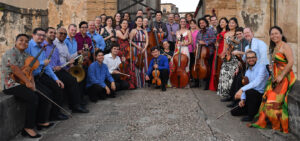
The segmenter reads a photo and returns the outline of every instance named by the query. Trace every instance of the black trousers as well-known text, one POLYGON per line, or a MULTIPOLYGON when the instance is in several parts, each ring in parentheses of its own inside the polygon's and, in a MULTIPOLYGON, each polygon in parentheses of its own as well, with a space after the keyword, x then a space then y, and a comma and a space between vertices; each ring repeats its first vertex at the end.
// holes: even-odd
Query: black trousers
MULTIPOLYGON (((100 99, 106 99, 107 95, 108 96, 106 92, 106 89, 97 84, 93 84, 93 85, 87 88, 89 97, 92 102, 97 102, 99 98, 100 99)), ((111 83, 108 81, 105 82, 108 87, 109 87, 111 92, 110 95, 115 95, 115 93, 116 92, 112 91, 111 87, 111 83)))
POLYGON ((249 89, 251 90, 246 91, 246 97, 245 106, 243 107, 238 107, 232 110, 231 109, 231 114, 234 116, 248 115, 251 118, 253 118, 257 113, 262 100, 262 94, 257 91, 253 89, 249 89))
MULTIPOLYGON (((189 70, 191 71, 193 67, 193 66, 195 63, 195 53, 194 52, 190 52, 190 63, 189 70)), ((192 74, 190 72, 190 78, 192 78, 192 74)))
POLYGON ((122 90, 127 90, 129 87, 129 83, 127 81, 123 80, 121 80, 121 75, 119 74, 112 74, 112 76, 115 82, 116 88, 117 91, 122 90))
MULTIPOLYGON (((26 106, 25 119, 25 123, 24 128, 28 128, 32 129, 35 127, 36 123, 45 123, 48 121, 51 105, 44 97, 28 88, 24 85, 18 85, 18 86, 11 88, 3 90, 4 93, 10 95, 14 95, 16 98, 21 100, 25 102, 26 106)), ((43 92, 45 95, 49 96, 50 94, 48 88, 44 86, 41 84, 36 84, 36 88, 43 92)))
POLYGON ((240 70, 236 76, 234 76, 232 84, 230 90, 229 94, 231 99, 235 101, 234 98, 235 95, 238 90, 243 86, 242 83, 242 75, 243 75, 241 71, 240 70))
MULTIPOLYGON (((159 75, 160 78, 162 83, 162 87, 165 87, 163 86, 167 85, 167 83, 169 79, 169 70, 167 69, 158 70, 160 71, 160 77, 159 75)), ((152 75, 152 74, 148 77, 150 78, 150 82, 148 83, 152 83, 153 76, 152 75)))
POLYGON ((80 90, 79 85, 77 82, 76 78, 74 77, 69 73, 66 70, 62 69, 60 71, 56 72, 55 73, 60 80, 64 83, 64 89, 67 94, 69 101, 69 103, 71 107, 75 107, 79 105, 81 101, 81 95, 82 95, 80 90))
MULTIPOLYGON (((41 76, 35 76, 35 82, 39 84, 41 84, 47 87, 49 90, 46 91, 50 91, 50 98, 52 98, 54 102, 61 106, 63 102, 63 89, 59 87, 55 81, 47 75, 45 73, 41 76)), ((60 112, 59 108, 57 106, 53 105, 53 108, 51 110, 50 116, 55 116, 59 114, 60 112)))

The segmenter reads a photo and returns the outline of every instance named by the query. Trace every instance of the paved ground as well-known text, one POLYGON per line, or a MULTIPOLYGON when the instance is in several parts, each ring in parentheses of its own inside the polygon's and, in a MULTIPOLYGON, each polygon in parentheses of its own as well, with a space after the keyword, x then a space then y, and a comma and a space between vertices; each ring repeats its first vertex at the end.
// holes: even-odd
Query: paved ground
MULTIPOLYGON (((117 98, 104 101, 98 101, 98 103, 89 103, 88 107, 91 113, 87 114, 74 114, 74 118, 62 122, 58 122, 54 128, 42 132, 43 136, 40 140, 45 141, 123 141, 132 140, 136 141, 145 140, 158 140, 163 141, 168 140, 173 141, 177 140, 181 141, 183 140, 192 141, 196 140, 203 141, 222 141, 241 140, 245 141, 284 140, 294 140, 295 138, 290 135, 285 135, 279 132, 274 132, 271 130, 265 130, 252 128, 248 128, 244 122, 240 122, 240 117, 233 117, 228 113, 218 120, 215 119, 227 109, 226 103, 221 103, 218 96, 215 93, 198 89, 170 89, 166 92, 162 92, 157 89, 144 88, 144 89, 120 92, 117 98)), ((29 140, 23 138, 19 135, 13 140, 29 140)))

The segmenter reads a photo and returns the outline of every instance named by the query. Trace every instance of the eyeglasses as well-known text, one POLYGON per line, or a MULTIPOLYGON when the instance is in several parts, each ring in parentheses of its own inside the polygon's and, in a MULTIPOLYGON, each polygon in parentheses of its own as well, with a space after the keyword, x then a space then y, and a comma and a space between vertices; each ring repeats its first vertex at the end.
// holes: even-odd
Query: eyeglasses
POLYGON ((83 26, 80 28, 87 28, 89 27, 83 26))
POLYGON ((43 34, 38 34, 40 33, 36 34, 37 36, 41 37, 45 37, 47 35, 43 34))
POLYGON ((59 32, 60 35, 67 35, 67 33, 63 32, 59 32))
POLYGON ((252 57, 246 57, 246 59, 255 59, 257 57, 254 56, 252 57))

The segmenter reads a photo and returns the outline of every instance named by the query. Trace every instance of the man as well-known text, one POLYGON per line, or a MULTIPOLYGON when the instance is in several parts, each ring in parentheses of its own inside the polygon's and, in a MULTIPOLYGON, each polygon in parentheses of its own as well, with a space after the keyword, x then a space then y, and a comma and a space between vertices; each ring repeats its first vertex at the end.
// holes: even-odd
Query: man
POLYGON ((170 50, 173 51, 174 51, 175 47, 176 39, 176 31, 180 30, 179 29, 179 24, 175 23, 174 20, 174 14, 169 14, 168 17, 168 23, 166 25, 168 33, 168 35, 167 39, 169 42, 170 46, 170 50))
POLYGON ((101 50, 97 50, 99 51, 96 51, 96 61, 91 64, 88 69, 87 79, 87 83, 86 87, 89 92, 89 97, 92 102, 97 102, 99 98, 100 99, 106 99, 106 97, 110 97, 114 99, 115 95, 116 86, 113 78, 109 72, 107 65, 106 66, 103 62, 104 58, 104 54, 101 50))
POLYGON ((232 116, 248 115, 240 120, 244 121, 252 121, 255 115, 258 111, 259 107, 261 103, 262 97, 266 84, 268 77, 268 72, 265 66, 266 65, 260 64, 258 63, 256 53, 253 51, 249 51, 246 53, 246 57, 248 65, 249 66, 247 71, 246 72, 245 76, 249 78, 249 83, 241 88, 235 95, 235 99, 240 99, 239 106, 231 111, 232 116))
POLYGON ((74 24, 70 24, 68 27, 68 35, 64 42, 65 42, 65 43, 67 46, 70 54, 72 55, 77 53, 77 42, 75 38, 75 36, 77 32, 77 26, 74 24))
MULTIPOLYGON (((265 65, 268 65, 269 63, 269 61, 267 55, 267 48, 268 48, 266 44, 262 41, 256 38, 254 38, 254 34, 252 30, 248 27, 244 29, 244 34, 245 38, 249 43, 249 45, 245 47, 246 53, 249 50, 256 52, 257 56, 257 63, 265 65)), ((245 60, 245 56, 244 54, 244 58, 245 60)))
MULTIPOLYGON (((58 79, 58 78, 49 65, 50 60, 47 59, 45 51, 42 51, 39 57, 38 58, 39 63, 40 63, 38 68, 33 71, 34 78, 36 83, 42 84, 46 86, 44 89, 48 89, 46 91, 50 93, 54 100, 55 101, 57 101, 60 105, 63 92, 62 90, 64 87, 64 83, 58 79)), ((30 40, 29 45, 25 52, 31 55, 32 56, 37 56, 41 50, 42 49, 42 44, 46 35, 44 30, 41 28, 35 28, 32 35, 33 39, 30 40)), ((64 120, 68 119, 68 117, 60 112, 59 111, 56 106, 52 111, 51 118, 53 120, 64 120)), ((50 27, 47 31, 48 35, 48 37, 55 37, 55 34, 53 30, 49 31, 50 27)))
MULTIPOLYGON (((68 95, 69 99, 70 99, 69 104, 72 110, 72 112, 77 113, 88 113, 89 111, 80 105, 81 101, 80 97, 81 97, 82 93, 81 95, 78 84, 75 78, 68 73, 65 69, 66 68, 61 68, 61 65, 66 64, 64 63, 70 62, 70 64, 74 64, 74 60, 69 53, 66 44, 64 43, 65 37, 66 39, 67 32, 65 28, 59 28, 58 31, 57 37, 53 42, 56 47, 57 51, 58 49, 58 55, 57 53, 58 58, 52 58, 55 56, 52 56, 50 63, 50 65, 55 72, 56 75, 62 80, 65 85, 65 89, 68 95), (51 64, 51 62, 60 62, 60 64, 57 63, 51 64)), ((47 57, 49 54, 46 53, 47 57)))
MULTIPOLYGON (((100 49, 103 51, 104 51, 106 45, 104 40, 102 36, 96 32, 95 26, 95 22, 94 21, 90 21, 88 24, 88 26, 89 32, 88 30, 87 35, 91 38, 93 47, 95 50, 100 49)), ((94 50, 93 51, 94 53, 94 50)))
POLYGON ((41 91, 49 97, 51 95, 51 91, 47 87, 40 83, 35 83, 34 78, 27 78, 24 73, 21 72, 21 68, 24 66, 25 60, 29 55, 23 51, 28 48, 28 44, 29 38, 26 34, 19 34, 16 38, 16 42, 14 47, 6 51, 2 57, 2 61, 0 69, 1 75, 1 81, 3 93, 10 95, 14 95, 17 98, 25 102, 25 122, 22 133, 23 136, 28 136, 32 138, 38 138, 42 136, 37 133, 34 129, 36 125, 45 127, 49 127, 53 125, 53 123, 48 123, 49 112, 51 105, 44 97, 34 91, 37 89, 41 91), (22 84, 11 77, 12 74, 20 80, 26 84, 22 84))
POLYGON ((155 16, 155 22, 154 20, 153 25, 151 21, 150 28, 150 29, 157 32, 158 36, 158 38, 160 38, 164 39, 164 38, 168 37, 168 31, 165 23, 161 21, 162 19, 162 12, 160 11, 156 11, 155 16), (162 33, 164 35, 161 37, 162 33))
POLYGON ((148 81, 153 79, 152 72, 154 69, 158 69, 160 72, 160 76, 159 76, 161 80, 161 89, 162 91, 166 91, 166 87, 169 77, 169 65, 168 58, 165 56, 164 55, 160 55, 160 50, 158 49, 160 48, 154 47, 152 48, 151 49, 151 53, 153 57, 153 58, 150 63, 149 66, 147 74, 145 78, 148 81))
POLYGON ((90 51, 93 49, 92 44, 91 38, 88 36, 87 35, 88 23, 86 21, 82 21, 82 23, 81 21, 79 25, 80 31, 81 32, 78 32, 75 36, 75 38, 77 42, 77 50, 79 53, 80 54, 82 53, 83 49, 88 49, 90 51))
MULTIPOLYGON (((209 49, 209 53, 208 64, 210 68, 212 67, 212 63, 214 55, 214 45, 216 41, 216 37, 214 31, 210 28, 208 27, 209 25, 208 21, 204 18, 202 18, 198 20, 198 24, 200 28, 200 30, 197 35, 196 39, 197 39, 199 45, 203 45, 209 49)), ((208 90, 209 85, 209 81, 210 77, 209 76, 206 80, 205 78, 206 83, 205 90, 208 90)), ((198 86, 199 84, 199 80, 196 80, 196 84, 194 85, 198 86)), ((210 75, 211 74, 207 75, 210 76, 210 75)))
POLYGON ((180 16, 177 12, 174 16, 175 18, 174 17, 175 23, 180 24, 180 16))
POLYGON ((210 24, 211 22, 210 28, 212 28, 215 33, 216 37, 217 36, 217 32, 218 20, 216 16, 214 15, 210 17, 210 22, 211 20, 210 24))
POLYGON ((98 15, 95 19, 95 25, 96 33, 100 34, 101 29, 100 24, 101 26, 101 17, 99 16, 98 15))
MULTIPOLYGON (((119 90, 125 90, 129 88, 129 85, 127 81, 123 80, 121 80, 121 75, 119 69, 119 65, 121 64, 121 60, 119 56, 118 57, 119 49, 119 44, 114 42, 113 42, 112 46, 111 53, 105 55, 103 63, 107 65, 109 72, 112 76, 114 80, 116 85, 116 89, 119 90)), ((124 61, 126 60, 125 57, 122 57, 122 61, 124 61)))

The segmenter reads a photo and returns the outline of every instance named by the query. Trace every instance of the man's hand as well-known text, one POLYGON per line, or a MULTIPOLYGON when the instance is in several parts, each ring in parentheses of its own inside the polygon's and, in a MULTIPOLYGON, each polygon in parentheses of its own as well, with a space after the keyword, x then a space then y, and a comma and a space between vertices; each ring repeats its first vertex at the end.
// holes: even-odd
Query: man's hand
POLYGON ((111 89, 114 91, 116 91, 116 87, 115 82, 111 82, 111 89))
POLYGON ((147 74, 145 77, 145 80, 148 80, 146 81, 150 80, 149 76, 147 74))
POLYGON ((154 69, 158 69, 158 65, 156 64, 154 64, 153 67, 154 69))
POLYGON ((64 88, 64 83, 62 81, 58 80, 56 80, 57 85, 61 88, 64 88))
POLYGON ((47 59, 45 60, 44 61, 44 66, 47 66, 50 62, 51 61, 47 59))
POLYGON ((73 57, 69 62, 71 64, 73 64, 75 61, 73 57))
POLYGON ((156 26, 155 28, 154 26, 153 31, 157 31, 156 26))
POLYGON ((54 69, 54 71, 60 71, 61 69, 61 67, 60 66, 56 66, 52 69, 54 69))
POLYGON ((126 59, 123 55, 122 60, 123 63, 124 61, 125 63, 126 59))
POLYGON ((241 100, 239 103, 239 107, 244 107, 245 105, 245 100, 241 100))
POLYGON ((77 50, 77 54, 82 54, 83 50, 79 50, 78 52, 77 50))
POLYGON ((106 94, 110 95, 109 94, 111 93, 109 87, 107 86, 105 87, 106 91, 106 94))
POLYGON ((111 73, 114 74, 118 74, 121 73, 117 70, 115 70, 111 73))
POLYGON ((241 88, 235 95, 235 99, 241 99, 242 92, 243 92, 241 88))

